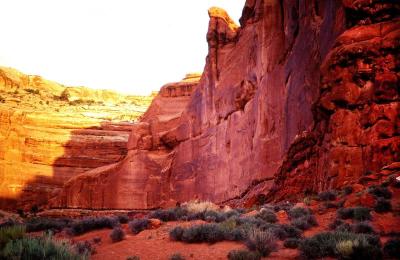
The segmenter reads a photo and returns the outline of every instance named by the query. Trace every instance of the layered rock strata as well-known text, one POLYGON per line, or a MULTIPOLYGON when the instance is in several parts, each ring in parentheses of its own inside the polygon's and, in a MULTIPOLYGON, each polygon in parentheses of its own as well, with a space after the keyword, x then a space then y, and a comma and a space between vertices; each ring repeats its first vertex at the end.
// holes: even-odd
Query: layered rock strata
POLYGON ((88 170, 120 161, 127 153, 127 144, 133 121, 143 114, 151 99, 146 97, 129 97, 105 91, 109 97, 107 104, 96 101, 103 91, 86 89, 84 93, 79 92, 82 88, 67 88, 59 84, 45 80, 37 76, 29 76, 8 68, 0 68, 0 94, 2 102, 0 104, 0 208, 4 209, 13 208, 29 209, 34 205, 47 204, 49 199, 72 177, 88 170), (63 99, 62 96, 66 89, 75 89, 74 100, 63 99))
POLYGON ((168 132, 177 126, 182 113, 198 83, 199 76, 190 75, 181 82, 167 84, 161 88, 159 93, 154 99, 149 108, 138 123, 132 126, 127 146, 127 156, 120 162, 91 170, 72 178, 65 184, 61 193, 52 200, 52 206, 64 208, 116 209, 142 209, 159 207, 169 199, 165 196, 169 181, 169 170, 174 153, 172 149, 176 141, 168 132))

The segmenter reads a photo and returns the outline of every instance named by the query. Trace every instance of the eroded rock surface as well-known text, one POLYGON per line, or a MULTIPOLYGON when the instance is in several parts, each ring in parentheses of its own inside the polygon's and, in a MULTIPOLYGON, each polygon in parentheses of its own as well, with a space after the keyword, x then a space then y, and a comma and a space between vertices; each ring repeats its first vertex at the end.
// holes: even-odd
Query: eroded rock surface
POLYGON ((134 126, 129 140, 127 157, 119 163, 92 170, 70 180, 54 202, 59 207, 108 208, 150 208, 169 205, 193 199, 211 200, 217 203, 252 205, 260 199, 281 200, 348 184, 356 181, 366 171, 379 169, 399 159, 399 55, 398 51, 399 37, 399 4, 388 1, 277 1, 247 0, 238 27, 224 11, 215 7, 209 10, 210 21, 207 36, 209 51, 204 72, 197 86, 188 86, 187 82, 164 86, 139 124, 134 126))
POLYGON ((313 129, 298 136, 290 148, 285 161, 277 174, 273 189, 269 192, 269 186, 264 183, 254 187, 246 196, 246 200, 252 200, 256 194, 267 194, 267 198, 277 200, 294 198, 319 191, 338 188, 354 184, 362 176, 379 171, 387 165, 400 161, 400 111, 399 86, 400 56, 399 52, 400 42, 400 19, 399 15, 400 5, 389 1, 343 1, 346 11, 347 30, 340 35, 324 61, 320 71, 322 76, 319 92, 319 97, 313 108, 314 122, 313 129))
POLYGON ((169 132, 176 128, 182 113, 198 83, 199 75, 190 75, 180 82, 167 84, 163 87, 139 122, 132 126, 127 146, 128 152, 126 157, 120 162, 88 171, 69 180, 64 186, 61 193, 52 200, 52 206, 66 208, 117 209, 135 209, 154 208, 165 204, 169 200, 166 196, 169 189, 169 174, 171 162, 174 154, 173 149, 177 142, 169 132))
POLYGON ((143 114, 152 98, 147 97, 129 97, 106 91, 102 94, 102 90, 91 90, 84 87, 84 92, 80 92, 83 88, 67 88, 57 83, 45 80, 38 76, 30 76, 8 68, 0 68, 0 94, 1 98, 0 107, 0 208, 24 208, 29 209, 33 205, 40 205, 47 204, 49 198, 53 196, 62 185, 73 176, 91 169, 117 162, 123 159, 127 153, 127 144, 133 121, 143 114), (74 100, 63 99, 63 94, 67 90, 74 90, 74 100), (100 96, 109 96, 105 103, 99 102, 100 96))

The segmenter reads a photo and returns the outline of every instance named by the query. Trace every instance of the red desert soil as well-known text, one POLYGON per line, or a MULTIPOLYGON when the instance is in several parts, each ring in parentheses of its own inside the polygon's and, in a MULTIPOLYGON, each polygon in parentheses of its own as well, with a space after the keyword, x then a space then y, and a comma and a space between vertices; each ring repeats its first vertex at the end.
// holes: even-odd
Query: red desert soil
MULTIPOLYGON (((169 259, 170 256, 178 252, 187 259, 227 259, 229 251, 237 249, 245 249, 245 245, 241 243, 225 241, 212 244, 203 243, 199 244, 188 244, 169 240, 169 231, 176 226, 184 226, 202 223, 202 221, 193 221, 191 222, 168 222, 163 224, 160 228, 151 230, 145 230, 134 236, 128 229, 127 225, 123 225, 126 235, 125 239, 120 242, 112 243, 109 236, 111 229, 105 229, 91 232, 74 238, 73 241, 91 241, 96 237, 101 237, 101 243, 96 246, 96 254, 92 255, 91 259, 95 260, 112 259, 121 259, 125 260, 128 256, 139 256, 141 260, 148 260, 169 259)), ((268 258, 273 259, 293 259, 298 255, 297 250, 283 248, 282 244, 280 241, 278 251, 271 254, 268 258)))

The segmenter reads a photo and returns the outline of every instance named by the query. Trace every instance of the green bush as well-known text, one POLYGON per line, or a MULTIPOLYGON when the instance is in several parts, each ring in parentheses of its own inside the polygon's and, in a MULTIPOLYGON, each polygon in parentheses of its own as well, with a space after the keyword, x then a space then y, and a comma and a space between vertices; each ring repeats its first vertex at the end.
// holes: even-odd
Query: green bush
POLYGON ((44 236, 35 238, 27 237, 11 241, 7 244, 2 252, 3 257, 6 259, 33 259, 37 260, 54 259, 61 260, 66 259, 70 260, 75 259, 86 259, 87 255, 81 256, 73 252, 71 246, 66 242, 57 241, 53 240, 49 234, 44 236))
POLYGON ((264 257, 268 256, 271 252, 276 250, 277 247, 276 238, 272 233, 273 232, 264 231, 257 229, 252 229, 248 234, 247 238, 245 242, 245 243, 249 250, 256 251, 258 252, 264 257))
POLYGON ((385 256, 397 259, 400 259, 400 239, 389 239, 384 245, 383 251, 384 251, 385 256))
POLYGON ((113 243, 118 242, 123 240, 125 236, 125 232, 119 227, 115 227, 110 234, 110 237, 113 243))
POLYGON ((259 260, 261 259, 261 255, 257 252, 254 252, 246 250, 233 250, 228 253, 228 259, 231 260, 259 260))
POLYGON ((370 210, 369 208, 361 207, 354 207, 352 208, 341 208, 337 210, 337 214, 339 218, 344 219, 352 219, 356 220, 361 221, 371 220, 370 210))
POLYGON ((150 224, 150 221, 147 219, 136 219, 129 222, 128 225, 132 233, 137 234, 144 230, 148 228, 150 224))
POLYGON ((317 234, 310 238, 305 239, 301 244, 299 248, 304 258, 311 259, 326 257, 332 257, 356 259, 380 259, 381 254, 379 238, 371 235, 359 234, 344 232, 326 232, 317 234))
POLYGON ((25 226, 19 225, 15 225, 13 226, 9 226, 1 227, 0 230, 0 249, 4 248, 5 245, 10 241, 23 238, 25 234, 26 228, 25 230, 25 226))

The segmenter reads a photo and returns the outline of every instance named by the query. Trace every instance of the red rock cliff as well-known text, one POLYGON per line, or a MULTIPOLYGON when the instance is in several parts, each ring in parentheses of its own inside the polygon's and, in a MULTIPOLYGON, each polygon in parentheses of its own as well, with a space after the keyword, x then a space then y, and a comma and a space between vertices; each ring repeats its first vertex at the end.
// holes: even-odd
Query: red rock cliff
POLYGON ((207 37, 209 51, 204 72, 199 83, 188 99, 186 85, 174 90, 164 86, 140 124, 133 128, 130 138, 128 156, 120 163, 91 171, 71 180, 57 198, 56 204, 62 207, 113 208, 148 208, 167 205, 196 198, 229 203, 252 203, 260 194, 272 199, 282 199, 308 191, 318 191, 342 185, 357 178, 367 170, 374 170, 399 159, 398 60, 398 4, 388 1, 309 1, 247 0, 243 11, 240 27, 234 24, 225 11, 214 7, 209 10, 210 19, 207 37))
POLYGON ((129 97, 109 91, 93 90, 86 88, 67 88, 54 82, 48 81, 38 76, 29 76, 12 69, 0 67, 0 208, 4 209, 29 208, 33 205, 48 204, 48 199, 72 177, 88 170, 120 161, 127 153, 127 143, 133 120, 142 115, 151 100, 147 97, 129 97), (69 93, 64 99, 61 98, 67 89, 69 93), (130 110, 130 115, 126 115, 126 110, 130 110), (96 102, 103 99, 106 103, 96 102))

